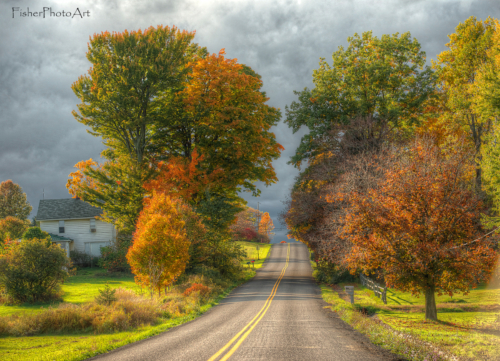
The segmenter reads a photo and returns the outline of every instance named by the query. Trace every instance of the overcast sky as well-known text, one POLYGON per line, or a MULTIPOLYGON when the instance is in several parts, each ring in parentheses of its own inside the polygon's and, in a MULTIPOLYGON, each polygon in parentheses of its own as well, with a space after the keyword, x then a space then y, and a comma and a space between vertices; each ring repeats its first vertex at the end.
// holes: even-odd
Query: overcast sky
MULTIPOLYGON (((103 147, 100 140, 86 133, 85 127, 74 119, 71 112, 79 101, 71 90, 71 84, 91 67, 85 56, 89 39, 93 33, 141 29, 162 24, 196 32, 195 42, 215 53, 225 47, 226 56, 248 65, 261 75, 271 105, 282 110, 296 98, 292 91, 312 86, 312 71, 318 67, 319 58, 324 57, 331 62, 331 55, 339 46, 347 46, 347 37, 370 30, 376 35, 410 32, 420 43, 429 61, 446 48, 448 37, 459 23, 472 16, 485 20, 488 16, 500 18, 500 1, 496 0, 420 0, 271 1, 245 0, 198 1, 82 0, 74 1, 2 0, 0 6, 0 181, 11 179, 22 187, 33 207, 31 216, 35 215, 44 189, 46 199, 70 198, 65 186, 69 174, 77 162, 91 158, 98 159, 103 147), (76 15, 72 17, 55 17, 46 12, 46 18, 22 17, 12 8, 33 12, 43 11, 46 6, 55 13, 65 11, 76 15)), ((261 187, 262 195, 258 199, 245 195, 248 205, 269 212, 276 226, 280 227, 278 217, 298 171, 287 164, 305 131, 294 134, 282 121, 273 131, 285 149, 280 159, 273 163, 280 182, 268 187, 261 187)), ((275 242, 285 239, 286 231, 276 231, 275 242)))

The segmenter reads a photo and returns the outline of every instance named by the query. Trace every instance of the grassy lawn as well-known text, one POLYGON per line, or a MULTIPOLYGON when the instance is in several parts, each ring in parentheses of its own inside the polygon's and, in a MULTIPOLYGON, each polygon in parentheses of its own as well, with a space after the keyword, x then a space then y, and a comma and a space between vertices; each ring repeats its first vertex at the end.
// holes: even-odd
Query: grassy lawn
MULTIPOLYGON (((63 293, 63 302, 79 304, 92 301, 98 294, 98 289, 102 289, 107 281, 111 287, 116 288, 121 287, 140 291, 140 288, 134 282, 134 276, 131 274, 125 274, 114 277, 105 276, 105 271, 98 268, 78 270, 77 275, 69 277, 62 286, 63 293)), ((0 316, 30 312, 39 312, 48 307, 57 305, 59 303, 41 303, 32 305, 28 304, 8 306, 0 304, 0 316)))
MULTIPOLYGON (((482 285, 470 291, 467 295, 456 294, 452 297, 447 295, 437 296, 436 300, 439 322, 425 321, 424 296, 417 297, 410 294, 390 289, 387 295, 387 306, 372 291, 357 283, 343 283, 332 287, 322 284, 322 293, 326 301, 341 310, 352 306, 339 296, 343 296, 344 286, 351 285, 355 287, 354 304, 353 309, 361 310, 372 317, 365 317, 368 322, 381 322, 398 333, 409 334, 415 339, 437 346, 437 349, 474 360, 500 360, 500 289, 487 287, 482 285)), ((348 323, 351 316, 345 316, 348 323)), ((395 347, 385 344, 385 348, 395 347)), ((393 337, 394 342, 400 342, 393 337)))
MULTIPOLYGON (((150 326, 146 326, 121 332, 114 332, 96 335, 91 332, 83 332, 44 334, 35 336, 17 337, 10 336, 0 337, 0 359, 20 361, 27 360, 82 360, 112 350, 121 346, 147 338, 194 319, 205 312, 218 303, 235 287, 251 278, 255 275, 255 270, 246 268, 240 281, 233 284, 220 293, 218 297, 211 299, 196 310, 182 316, 168 319, 162 319, 160 323, 150 326)), ((64 292, 63 301, 69 303, 82 304, 92 301, 98 293, 98 289, 103 288, 107 281, 112 288, 120 287, 132 289, 141 294, 142 290, 134 283, 133 275, 120 275, 116 277, 106 276, 101 269, 83 269, 74 276, 70 277, 62 287, 64 292)), ((58 305, 46 303, 45 304, 8 306, 0 305, 0 317, 15 314, 41 312, 45 308, 58 305)), ((259 244, 260 248, 260 260, 255 260, 255 268, 260 268, 269 253, 271 245, 259 244)), ((256 243, 248 242, 238 242, 246 249, 249 260, 256 256, 256 243)))
POLYGON ((264 262, 267 257, 272 245, 270 244, 264 244, 256 242, 240 241, 235 242, 242 247, 245 251, 247 255, 243 262, 243 266, 248 267, 247 262, 255 260, 254 264, 254 268, 257 269, 261 268, 264 262), (261 248, 257 252, 257 247, 261 248))

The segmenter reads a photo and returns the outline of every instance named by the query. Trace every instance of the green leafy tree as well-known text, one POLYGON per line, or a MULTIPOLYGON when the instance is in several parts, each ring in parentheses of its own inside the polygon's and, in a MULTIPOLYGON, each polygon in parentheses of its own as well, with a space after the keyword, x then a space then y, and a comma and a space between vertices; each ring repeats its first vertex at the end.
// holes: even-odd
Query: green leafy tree
POLYGON ((75 166, 78 170, 70 174, 70 178, 67 183, 69 193, 103 209, 103 213, 99 218, 105 221, 114 223, 121 232, 131 234, 134 229, 136 220, 142 208, 142 204, 146 191, 142 185, 154 176, 156 170, 147 163, 140 164, 124 155, 116 159, 99 165, 91 160, 80 162, 75 166))
POLYGON ((21 237, 28 227, 30 222, 27 220, 23 220, 13 217, 9 216, 3 219, 0 219, 0 241, 3 242, 8 238, 14 240, 21 238, 21 237))
POLYGON ((234 223, 236 214, 244 209, 239 197, 227 195, 222 195, 211 193, 207 191, 203 200, 196 206, 196 211, 201 217, 206 230, 205 238, 207 243, 206 248, 207 254, 204 263, 208 266, 216 269, 223 275, 230 276, 236 273, 239 268, 239 261, 243 258, 244 252, 234 242, 230 242, 231 238, 231 232, 229 227, 234 223))
POLYGON ((94 34, 89 43, 87 57, 92 64, 88 75, 81 76, 71 87, 82 103, 77 106, 81 116, 75 110, 73 114, 78 121, 92 129, 89 133, 103 138, 105 143, 109 148, 125 152, 140 164, 147 158, 147 149, 151 137, 150 127, 160 118, 163 99, 160 95, 178 87, 188 71, 185 66, 190 59, 186 54, 196 52, 197 44, 190 44, 195 34, 169 27, 158 26, 157 28, 151 27, 143 31, 121 32, 94 34))
POLYGON ((8 180, 0 183, 0 219, 5 218, 9 216, 18 218, 22 220, 26 220, 32 209, 31 205, 28 203, 26 195, 18 184, 13 183, 12 180, 8 180))
POLYGON ((493 45, 494 20, 489 17, 484 21, 479 21, 472 15, 465 22, 458 25, 455 32, 449 36, 448 50, 444 51, 438 55, 437 60, 433 65, 439 78, 439 83, 442 91, 441 96, 446 99, 447 113, 445 119, 449 127, 454 127, 464 130, 475 152, 476 164, 476 186, 479 191, 482 187, 481 148, 492 128, 492 118, 490 112, 478 111, 477 85, 475 84, 478 72, 485 67, 490 67, 494 61, 489 52, 493 45))
POLYGON ((122 230, 131 232, 142 208, 142 202, 145 192, 141 185, 155 174, 151 166, 154 159, 150 151, 153 124, 158 123, 163 116, 163 104, 165 98, 162 94, 177 90, 185 78, 187 71, 186 64, 200 48, 191 42, 195 34, 168 27, 159 26, 137 31, 117 33, 104 32, 93 36, 89 42, 87 58, 92 64, 88 75, 81 76, 72 86, 73 91, 82 102, 78 106, 79 113, 72 112, 76 119, 90 128, 89 134, 101 137, 107 148, 102 155, 108 160, 102 167, 91 161, 79 163, 78 174, 72 174, 67 186, 72 194, 81 198, 93 205, 101 207, 104 211, 103 220, 112 221, 122 230))
POLYGON ((424 68, 425 56, 418 41, 412 38, 409 32, 402 34, 384 35, 379 39, 369 31, 360 36, 356 34, 348 38, 349 44, 346 50, 342 47, 332 54, 333 63, 331 67, 322 57, 318 69, 313 72, 314 88, 294 92, 298 97, 298 102, 294 101, 286 111, 286 123, 296 132, 303 126, 307 126, 310 132, 303 137, 291 163, 299 167, 302 161, 316 155, 317 151, 315 147, 316 141, 327 134, 333 124, 346 124, 357 117, 371 116, 379 122, 385 122, 393 128, 410 130, 416 124, 424 102, 434 90, 434 75, 429 67, 424 68))
POLYGON ((61 284, 69 274, 67 270, 70 266, 70 261, 65 252, 59 245, 55 244, 48 240, 32 239, 32 240, 20 242, 9 242, 5 244, 3 252, 0 256, 0 288, 4 289, 6 293, 14 299, 20 302, 34 302, 45 301, 56 298, 61 284))

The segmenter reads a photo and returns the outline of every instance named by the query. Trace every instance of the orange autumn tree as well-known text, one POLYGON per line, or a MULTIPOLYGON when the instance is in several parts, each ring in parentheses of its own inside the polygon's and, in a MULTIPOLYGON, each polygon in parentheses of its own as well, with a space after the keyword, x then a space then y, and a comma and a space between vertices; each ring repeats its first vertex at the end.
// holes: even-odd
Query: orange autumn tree
POLYGON ((162 288, 173 282, 184 270, 189 258, 189 241, 186 229, 186 222, 183 213, 187 209, 180 199, 161 193, 154 192, 147 205, 142 211, 137 222, 137 228, 133 237, 133 243, 126 256, 133 272, 137 283, 150 288, 152 298, 155 289, 160 294, 162 288))
POLYGON ((417 294, 421 292, 425 295, 425 319, 437 320, 435 292, 451 294, 460 291, 466 293, 489 275, 496 259, 496 255, 488 238, 481 238, 484 234, 480 225, 480 218, 483 206, 478 196, 474 191, 473 182, 475 168, 472 155, 462 146, 456 145, 454 149, 439 149, 431 139, 417 139, 413 145, 393 151, 386 160, 384 175, 377 186, 365 192, 350 192, 349 197, 350 207, 345 217, 344 231, 352 243, 352 249, 348 261, 351 272, 358 270, 368 273, 382 270, 387 286, 417 294))
POLYGON ((188 159, 194 147, 203 158, 197 166, 208 176, 215 172, 221 172, 213 190, 218 192, 235 194, 242 188, 257 195, 261 192, 255 186, 254 181, 260 181, 267 185, 274 183, 277 179, 272 163, 272 159, 277 159, 284 148, 277 142, 274 134, 268 130, 280 120, 280 111, 265 104, 269 100, 261 90, 262 84, 260 77, 248 67, 237 63, 237 59, 224 58, 225 51, 221 50, 218 55, 212 54, 187 64, 191 71, 185 88, 178 94, 184 105, 182 113, 183 117, 182 122, 175 123, 166 128, 169 135, 175 130, 176 142, 184 145, 183 153, 188 159))
POLYGON ((259 229, 260 234, 264 236, 269 239, 275 234, 272 231, 275 229, 273 222, 268 212, 265 212, 260 220, 259 229))

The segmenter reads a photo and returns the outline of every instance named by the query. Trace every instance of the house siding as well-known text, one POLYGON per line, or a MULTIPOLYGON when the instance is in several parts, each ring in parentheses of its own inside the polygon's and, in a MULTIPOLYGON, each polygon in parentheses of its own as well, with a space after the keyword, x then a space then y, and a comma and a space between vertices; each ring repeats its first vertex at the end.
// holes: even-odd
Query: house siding
POLYGON ((109 242, 115 239, 115 230, 113 225, 96 219, 96 232, 90 232, 90 219, 74 219, 72 220, 64 220, 65 233, 59 233, 59 220, 40 221, 40 228, 44 231, 72 239, 74 241, 70 247, 70 251, 76 250, 81 252, 85 252, 85 243, 90 242, 109 242))

